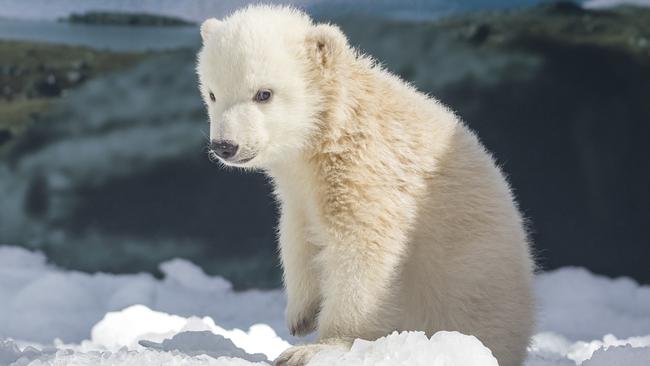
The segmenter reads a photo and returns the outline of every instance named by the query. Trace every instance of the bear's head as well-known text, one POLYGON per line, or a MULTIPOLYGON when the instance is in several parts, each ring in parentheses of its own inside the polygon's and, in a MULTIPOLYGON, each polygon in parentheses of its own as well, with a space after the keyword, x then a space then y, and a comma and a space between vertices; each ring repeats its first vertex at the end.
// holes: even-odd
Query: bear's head
POLYGON ((337 60, 352 53, 342 32, 334 26, 323 24, 314 24, 308 16, 294 8, 277 6, 250 6, 234 13, 223 20, 209 19, 202 24, 201 31, 203 46, 198 55, 197 73, 199 77, 201 94, 207 107, 210 123, 210 153, 227 165, 250 168, 265 168, 289 159, 302 151, 311 144, 320 127, 326 103, 329 97, 328 87, 337 71, 337 60))

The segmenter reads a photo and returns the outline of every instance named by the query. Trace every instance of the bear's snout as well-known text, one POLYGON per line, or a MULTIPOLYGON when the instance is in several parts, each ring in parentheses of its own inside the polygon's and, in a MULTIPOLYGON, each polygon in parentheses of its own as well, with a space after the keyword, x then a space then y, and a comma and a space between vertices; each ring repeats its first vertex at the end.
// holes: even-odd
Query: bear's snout
POLYGON ((212 140, 210 144, 210 149, 218 156, 223 159, 228 159, 232 157, 237 153, 238 149, 238 145, 232 141, 222 140, 212 140))

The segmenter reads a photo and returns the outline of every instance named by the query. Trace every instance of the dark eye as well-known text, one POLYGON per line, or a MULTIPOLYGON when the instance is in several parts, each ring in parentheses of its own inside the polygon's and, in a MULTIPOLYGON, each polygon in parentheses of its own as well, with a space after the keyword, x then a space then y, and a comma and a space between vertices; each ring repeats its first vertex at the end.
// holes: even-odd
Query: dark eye
POLYGON ((210 92, 209 95, 210 100, 214 102, 216 99, 214 93, 210 92))
POLYGON ((261 103, 267 102, 271 99, 272 95, 272 91, 268 89, 260 89, 260 91, 259 89, 255 95, 254 100, 255 101, 261 103))

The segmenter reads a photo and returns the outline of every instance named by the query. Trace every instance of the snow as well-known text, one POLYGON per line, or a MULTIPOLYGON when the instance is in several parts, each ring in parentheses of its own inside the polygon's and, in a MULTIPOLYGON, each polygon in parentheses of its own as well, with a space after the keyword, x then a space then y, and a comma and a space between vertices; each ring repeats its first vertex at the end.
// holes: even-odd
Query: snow
POLYGON ((542 274, 536 279, 536 291, 538 295, 539 315, 539 331, 554 332, 563 335, 572 341, 599 338, 609 333, 613 333, 620 337, 629 337, 650 334, 650 287, 640 286, 630 278, 611 279, 603 276, 595 276, 582 268, 563 268, 563 269, 542 274))
POLYGON ((574 361, 568 365, 579 365, 583 364, 588 365, 585 361, 590 361, 595 353, 600 350, 626 346, 633 348, 646 348, 650 347, 650 336, 640 337, 632 337, 625 339, 619 339, 609 333, 599 340, 571 342, 564 337, 553 333, 540 333, 534 336, 530 349, 533 356, 553 355, 557 358, 574 361))
MULTIPOLYGON (((215 365, 224 366, 267 365, 288 347, 301 341, 289 336, 284 325, 284 294, 280 290, 235 292, 227 280, 206 275, 200 268, 185 260, 177 259, 160 264, 162 280, 147 274, 112 275, 99 273, 91 274, 63 270, 48 264, 44 255, 16 247, 0 246, 0 366, 45 365, 215 365)), ((650 365, 650 287, 642 286, 627 278, 611 279, 593 274, 581 268, 565 268, 537 275, 535 286, 539 307, 538 332, 532 340, 526 366, 632 366, 650 365)), ((343 366, 374 365, 496 366, 496 361, 490 351, 475 337, 454 332, 438 332, 430 338, 420 332, 397 332, 374 341, 356 340, 350 351, 334 349, 323 351, 312 360, 310 366, 339 365, 343 366)))
POLYGON ((286 338, 289 332, 285 329, 283 315, 285 304, 284 295, 280 290, 235 292, 223 278, 207 276, 201 269, 182 259, 177 259, 161 264, 160 269, 164 276, 161 281, 148 274, 113 275, 100 273, 94 274, 60 270, 47 264, 42 254, 29 252, 21 248, 0 246, 0 334, 0 338, 8 337, 47 344, 57 337, 65 342, 80 342, 89 337, 91 328, 103 319, 106 313, 121 310, 131 305, 140 304, 155 310, 185 317, 196 315, 211 317, 216 324, 228 329, 236 328, 247 329, 257 323, 268 324, 272 329, 281 330, 280 336, 286 338))
POLYGON ((322 352, 316 355, 309 366, 331 366, 334 359, 337 366, 393 366, 397 365, 412 366, 452 366, 459 365, 498 366, 497 361, 492 354, 476 337, 464 335, 458 332, 439 331, 429 339, 423 332, 395 332, 387 337, 383 337, 375 341, 356 340, 349 352, 335 350, 322 352))
POLYGON ((144 365, 189 366, 238 366, 269 365, 265 363, 252 363, 242 359, 223 357, 216 359, 206 355, 190 356, 175 352, 162 352, 151 350, 130 351, 126 349, 122 349, 116 352, 99 351, 77 352, 70 350, 61 350, 54 352, 50 352, 22 354, 10 365, 21 366, 56 366, 65 365, 76 366, 85 365, 108 366, 140 366, 144 365))
POLYGON ((635 348, 631 346, 621 346, 603 350, 598 350, 591 359, 584 363, 583 366, 642 366, 650 364, 650 348, 635 348))
POLYGON ((264 324, 258 324, 251 326, 247 332, 238 329, 226 330, 216 325, 213 319, 209 317, 191 317, 187 318, 154 311, 143 305, 133 305, 121 311, 107 313, 101 321, 94 326, 91 331, 91 343, 102 346, 108 349, 117 349, 124 347, 132 348, 146 340, 149 345, 153 342, 162 342, 180 333, 187 332, 206 332, 226 338, 231 340, 249 354, 259 353, 264 354, 265 358, 274 359, 285 349, 291 345, 278 337, 272 328, 264 324))

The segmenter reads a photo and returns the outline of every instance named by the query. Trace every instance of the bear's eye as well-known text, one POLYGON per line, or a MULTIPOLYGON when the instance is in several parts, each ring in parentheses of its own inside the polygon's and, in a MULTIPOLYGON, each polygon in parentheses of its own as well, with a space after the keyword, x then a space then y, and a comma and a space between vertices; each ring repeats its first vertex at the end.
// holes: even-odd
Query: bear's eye
POLYGON ((258 90, 254 97, 254 101, 259 103, 263 103, 267 102, 271 99, 272 95, 272 91, 268 89, 261 89, 259 90, 258 90))
POLYGON ((210 100, 214 102, 215 100, 216 102, 216 99, 214 93, 210 92, 209 91, 209 96, 210 100))

